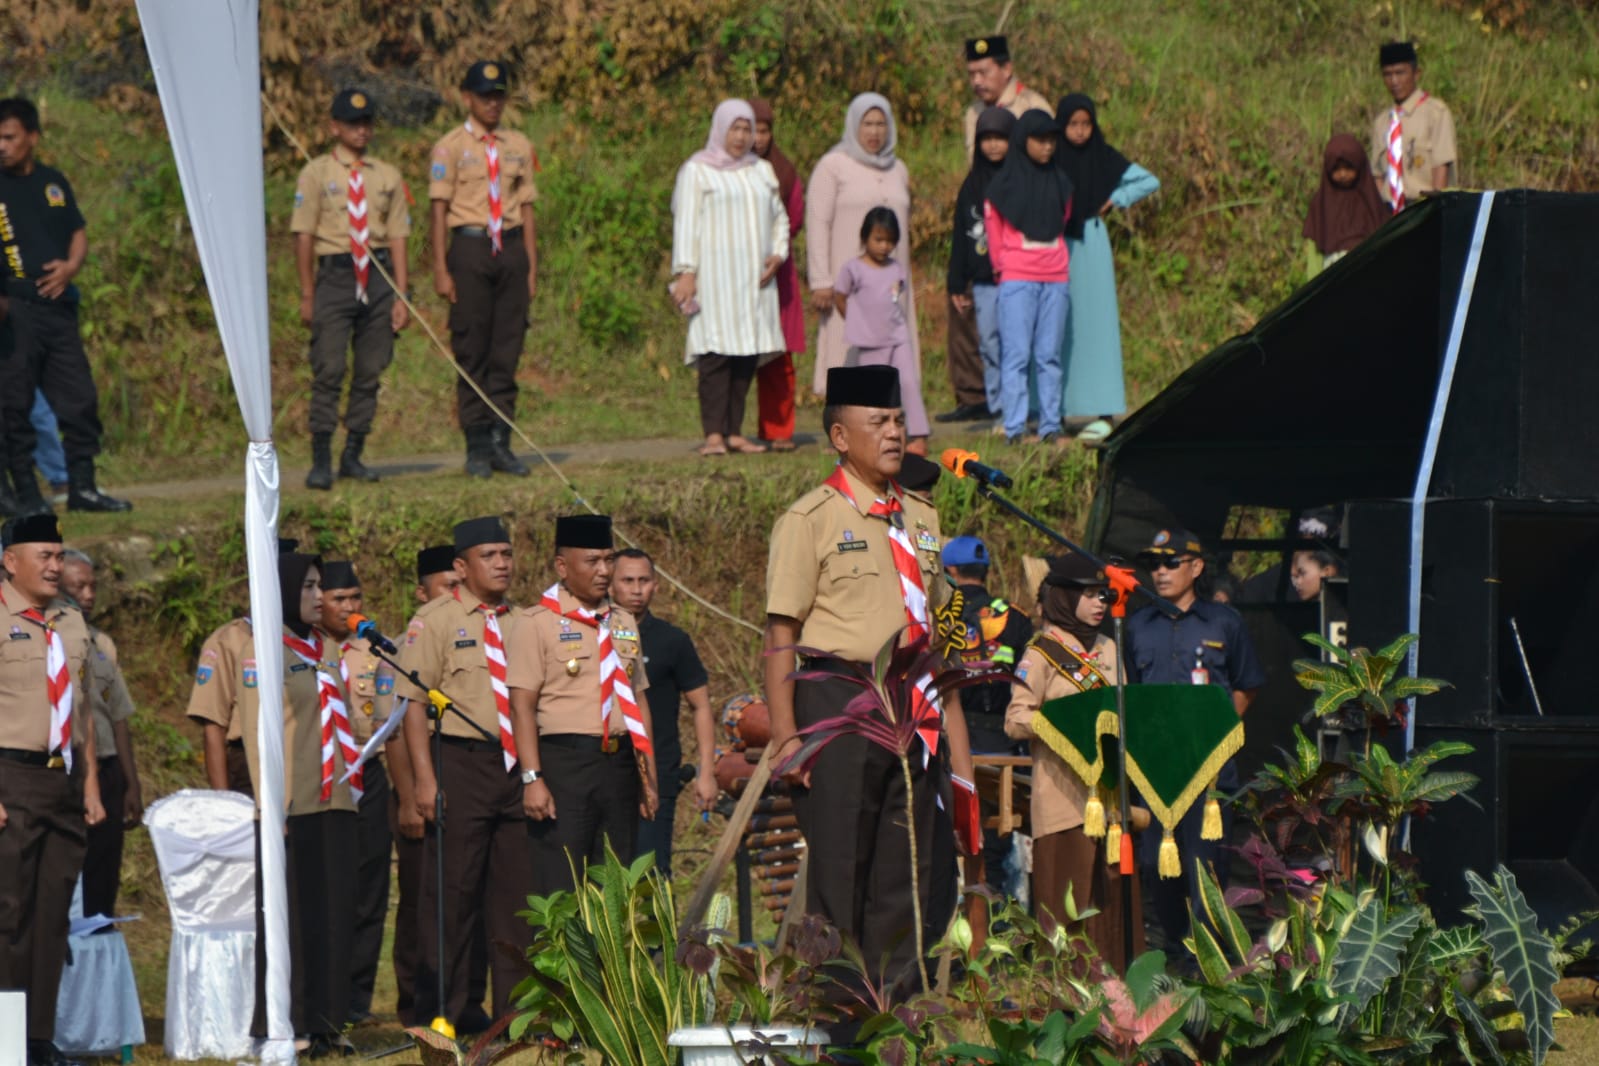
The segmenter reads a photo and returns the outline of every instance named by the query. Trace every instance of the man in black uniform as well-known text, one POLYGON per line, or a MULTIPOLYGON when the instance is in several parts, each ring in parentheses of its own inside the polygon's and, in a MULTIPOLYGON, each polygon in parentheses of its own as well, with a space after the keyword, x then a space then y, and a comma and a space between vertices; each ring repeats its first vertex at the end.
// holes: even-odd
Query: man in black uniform
MULTIPOLYGON (((1195 586, 1205 568, 1200 539, 1186 530, 1161 530, 1138 559, 1149 569, 1154 590, 1183 613, 1170 619, 1151 604, 1128 618, 1124 654, 1130 684, 1212 684, 1227 689, 1241 718, 1266 678, 1242 619, 1230 606, 1199 598, 1195 586)), ((1212 868, 1224 889, 1228 879, 1228 865, 1221 857, 1231 835, 1232 806, 1223 804, 1223 837, 1216 841, 1201 840, 1203 803, 1195 803, 1179 824, 1177 838, 1186 877, 1179 879, 1154 879, 1146 884, 1169 944, 1179 944, 1188 932, 1187 898, 1198 899, 1196 860, 1212 868)), ((1147 852, 1141 863, 1149 878, 1157 868, 1160 833, 1145 833, 1142 840, 1147 852)), ((1217 778, 1217 790, 1235 792, 1241 784, 1235 759, 1228 761, 1217 778)))
POLYGON ((637 853, 654 852, 657 870, 669 877, 671 873, 671 850, 683 755, 679 727, 680 703, 686 699, 693 714, 698 767, 695 777, 696 810, 709 811, 720 793, 715 774, 715 720, 708 693, 708 676, 689 634, 649 611, 659 583, 652 558, 639 548, 626 548, 616 553, 610 590, 614 602, 637 618, 641 640, 660 793, 659 808, 654 819, 639 822, 637 853))
MULTIPOLYGON (((992 560, 983 541, 974 536, 959 536, 945 543, 941 558, 945 572, 961 595, 961 616, 965 631, 959 658, 965 663, 989 662, 1006 669, 1014 669, 1031 638, 1034 628, 1024 613, 1001 598, 992 596, 985 587, 992 560)), ((1004 681, 964 688, 961 699, 973 754, 1026 754, 1026 747, 1005 736, 1004 721, 1011 694, 1009 684, 1004 681)), ((995 893, 1005 894, 1012 876, 1009 864, 1012 837, 986 825, 987 818, 997 813, 997 807, 985 803, 983 838, 984 880, 995 893)))
POLYGON ((62 429, 69 476, 68 508, 80 511, 128 511, 132 504, 98 492, 94 465, 102 433, 96 389, 78 329, 78 288, 71 282, 87 258, 85 224, 68 181, 60 172, 36 161, 34 154, 41 134, 37 108, 24 98, 0 99, 0 243, 4 252, 5 294, 0 311, 9 320, 13 349, 0 352, 0 389, 8 468, 21 513, 49 512, 32 470, 36 434, 29 419, 35 388, 42 390, 62 429))

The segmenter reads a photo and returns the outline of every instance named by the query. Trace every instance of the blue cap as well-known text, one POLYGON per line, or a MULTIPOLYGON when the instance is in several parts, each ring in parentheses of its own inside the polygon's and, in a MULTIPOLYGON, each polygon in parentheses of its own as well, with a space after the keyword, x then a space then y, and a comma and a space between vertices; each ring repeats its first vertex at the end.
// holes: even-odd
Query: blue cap
POLYGON ((989 552, 982 540, 974 536, 967 535, 951 539, 944 546, 941 557, 942 565, 947 566, 982 565, 986 566, 990 564, 989 552))

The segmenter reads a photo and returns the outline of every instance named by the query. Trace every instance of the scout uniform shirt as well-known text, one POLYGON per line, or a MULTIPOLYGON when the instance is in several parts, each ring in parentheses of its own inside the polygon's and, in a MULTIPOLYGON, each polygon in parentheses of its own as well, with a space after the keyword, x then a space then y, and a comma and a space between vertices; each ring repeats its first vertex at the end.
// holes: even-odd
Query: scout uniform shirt
MULTIPOLYGON (((509 687, 531 691, 537 696, 535 722, 539 736, 566 734, 601 736, 600 669, 597 629, 576 619, 565 618, 539 603, 521 610, 514 632, 508 643, 509 687)), ((643 665, 638 621, 627 611, 611 604, 608 622, 613 647, 623 666, 643 716, 650 714, 643 694, 649 687, 643 665)), ((620 705, 613 705, 606 721, 610 736, 626 736, 628 731, 620 705)), ((557 591, 562 613, 578 610, 582 605, 563 587, 557 591)))
MULTIPOLYGON (((448 202, 447 226, 452 229, 463 226, 486 227, 489 221, 488 175, 484 133, 469 119, 464 125, 449 132, 436 143, 431 158, 429 198, 448 202)), ((538 197, 532 178, 533 154, 531 143, 524 135, 501 126, 493 134, 498 146, 503 228, 506 234, 522 225, 522 206, 532 204, 538 197)))
MULTIPOLYGON (((420 608, 411 621, 397 659, 404 671, 415 671, 426 685, 442 690, 453 702, 456 709, 487 732, 487 737, 462 721, 458 714, 446 713, 441 722, 443 736, 486 742, 500 737, 497 708, 483 642, 485 625, 482 603, 463 586, 451 594, 441 595, 420 608)), ((428 703, 426 694, 403 676, 396 677, 395 698, 428 703)), ((518 612, 509 609, 496 617, 509 658, 518 612)))
MULTIPOLYGON (((1452 114, 1443 102, 1418 88, 1399 108, 1401 120, 1403 183, 1407 203, 1413 203, 1424 193, 1436 191, 1432 178, 1432 168, 1440 166, 1449 166, 1448 181, 1454 182, 1457 158, 1456 139, 1452 114)), ((1382 199, 1389 203, 1386 175, 1387 141, 1392 119, 1392 106, 1377 112, 1372 122, 1371 165, 1382 199)))
MULTIPOLYGON (((1053 116, 1053 107, 1045 98, 1035 91, 1026 87, 1017 79, 1013 77, 994 105, 1008 110, 1018 118, 1028 110, 1041 110, 1053 116)), ((977 121, 981 112, 989 106, 977 100, 968 105, 963 117, 965 142, 968 160, 975 146, 977 121)))
MULTIPOLYGON (((353 738, 358 748, 362 748, 387 720, 392 710, 395 680, 392 667, 378 658, 371 650, 369 640, 352 636, 340 646, 345 681, 349 695, 349 716, 353 738)), ((368 761, 382 761, 384 752, 381 747, 369 757, 368 761)))
MULTIPOLYGON (((1012 685, 1012 698, 1006 713, 1005 729, 1011 738, 1031 740, 1033 763, 1029 833, 1035 838, 1081 826, 1089 791, 1085 783, 1053 750, 1035 738, 1031 725, 1032 717, 1044 703, 1095 687, 1094 677, 1073 660, 1060 663, 1070 671, 1085 675, 1081 682, 1057 669, 1037 646, 1029 646, 1015 672, 1020 683, 1012 685)), ((1099 636, 1087 660, 1109 686, 1116 684, 1116 644, 1107 637, 1099 636)), ((1044 633, 1074 652, 1082 653, 1073 638, 1058 627, 1049 624, 1044 633)))
POLYGON ((117 755, 117 749, 113 725, 131 718, 135 707, 118 664, 117 649, 111 637, 102 631, 90 628, 91 644, 85 674, 86 695, 91 713, 95 734, 97 758, 102 760, 117 755))
MULTIPOLYGON (((802 624, 798 644, 857 662, 872 662, 886 641, 909 623, 885 520, 867 515, 876 493, 845 471, 856 504, 826 484, 802 497, 777 520, 772 533, 767 576, 767 614, 794 618, 802 624)), ((933 613, 949 599, 951 589, 941 570, 939 520, 929 498, 896 488, 906 529, 915 548, 924 590, 928 596, 930 629, 937 629, 933 613)))
MULTIPOLYGON (((301 170, 297 183, 290 226, 292 233, 314 233, 313 254, 319 256, 351 253, 351 237, 347 201, 351 168, 357 158, 342 145, 335 145, 331 151, 314 159, 301 170)), ((410 233, 409 196, 397 168, 367 156, 360 161, 368 208, 369 248, 386 248, 391 242, 404 240, 410 233)))
MULTIPOLYGON (((260 677, 255 658, 253 632, 248 619, 238 619, 217 629, 203 646, 187 713, 190 718, 223 726, 229 740, 242 739, 259 808, 260 776, 258 733, 260 677)), ((329 802, 320 801, 322 756, 319 691, 316 669, 284 646, 282 688, 284 719, 283 752, 285 776, 286 815, 297 816, 331 810, 357 810, 348 782, 340 782, 347 768, 338 744, 334 745, 334 785, 329 802)), ((323 638, 323 664, 339 686, 343 697, 337 643, 323 638)))
MULTIPOLYGON (((0 748, 36 752, 49 752, 51 708, 47 684, 47 636, 43 627, 23 616, 30 604, 8 580, 0 585, 0 622, 5 631, 0 634, 0 748)), ((84 697, 85 667, 89 649, 89 631, 80 611, 57 598, 42 610, 45 619, 61 636, 73 684, 72 742, 75 749, 82 751, 86 724, 84 697)))

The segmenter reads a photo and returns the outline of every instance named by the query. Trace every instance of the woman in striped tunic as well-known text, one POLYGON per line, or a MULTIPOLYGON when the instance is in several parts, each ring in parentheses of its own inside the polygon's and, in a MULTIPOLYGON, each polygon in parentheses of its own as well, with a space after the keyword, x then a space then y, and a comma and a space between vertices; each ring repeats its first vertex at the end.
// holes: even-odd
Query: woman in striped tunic
POLYGON ((698 367, 702 430, 706 439, 699 452, 705 456, 766 451, 765 447, 741 435, 746 397, 759 365, 785 350, 774 276, 789 253, 789 223, 773 167, 753 151, 755 115, 745 100, 725 100, 715 109, 708 143, 679 169, 672 201, 674 228, 671 295, 688 322, 685 363, 698 367))

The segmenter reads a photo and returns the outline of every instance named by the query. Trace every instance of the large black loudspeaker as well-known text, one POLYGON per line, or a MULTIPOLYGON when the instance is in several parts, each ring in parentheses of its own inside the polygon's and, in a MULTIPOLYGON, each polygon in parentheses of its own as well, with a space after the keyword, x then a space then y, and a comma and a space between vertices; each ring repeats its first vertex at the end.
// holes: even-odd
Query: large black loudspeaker
MULTIPOLYGON (((1413 839, 1436 904, 1448 915, 1469 901, 1461 871, 1468 867, 1486 875, 1498 860, 1511 866, 1546 925, 1599 905, 1599 705, 1591 681, 1599 644, 1599 504, 1492 499, 1436 501, 1426 507, 1419 672, 1450 681, 1454 687, 1417 703, 1415 742, 1419 748, 1441 739, 1464 740, 1477 750, 1455 764, 1482 778, 1473 794, 1483 809, 1453 800, 1416 825, 1413 839)), ((1405 501, 1367 501, 1351 504, 1348 527, 1351 569, 1350 642, 1371 645, 1407 629, 1409 506, 1405 501)))

